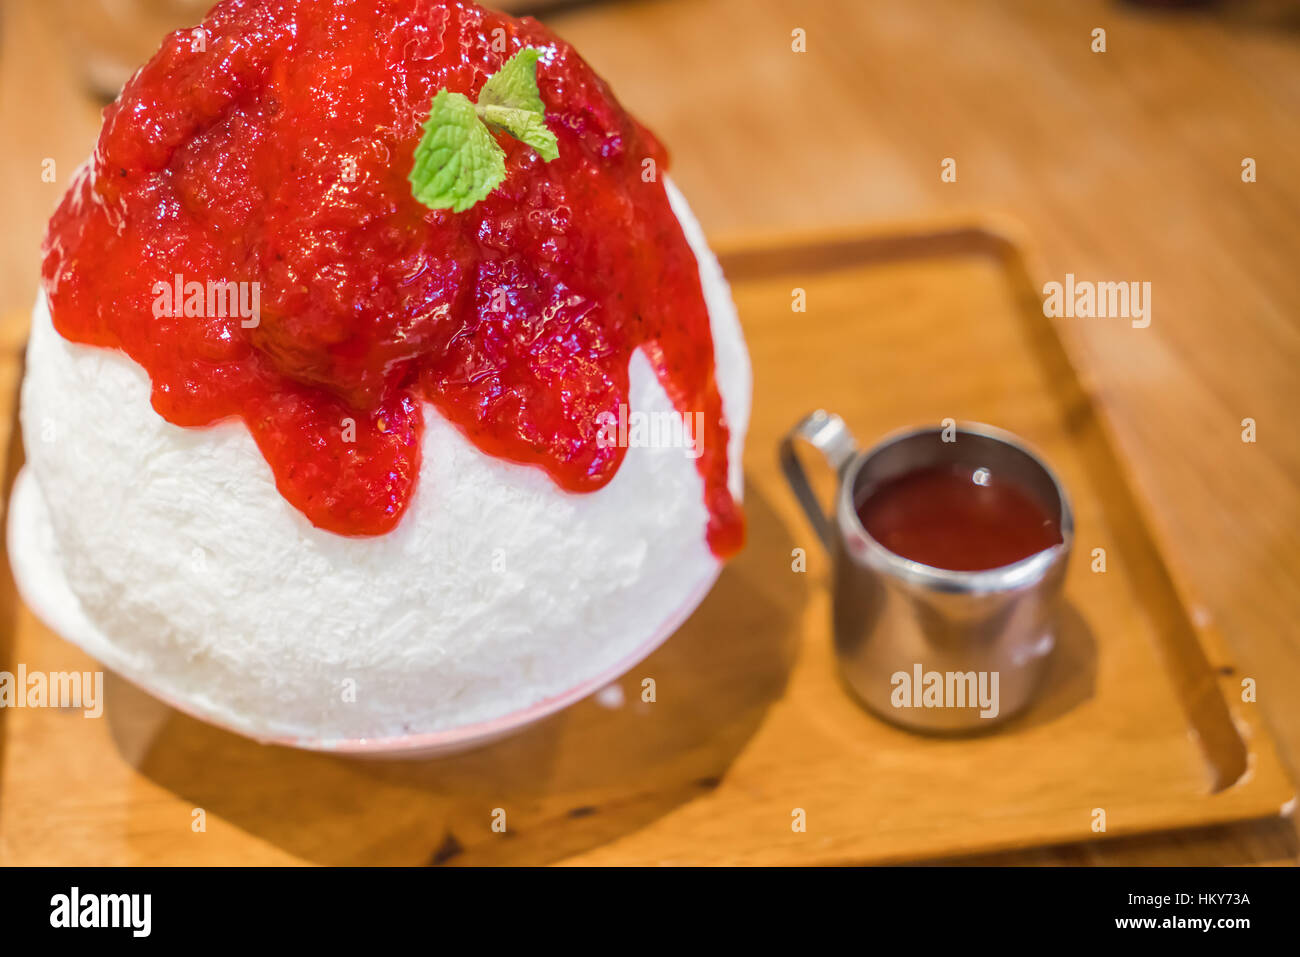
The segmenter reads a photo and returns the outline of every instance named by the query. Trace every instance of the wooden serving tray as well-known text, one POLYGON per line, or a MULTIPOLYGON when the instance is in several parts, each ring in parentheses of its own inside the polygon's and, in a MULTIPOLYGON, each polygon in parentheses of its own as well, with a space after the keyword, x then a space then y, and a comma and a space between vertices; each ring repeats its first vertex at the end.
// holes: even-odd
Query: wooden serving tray
MULTIPOLYGON (((1192 622, 1187 600, 1154 539, 1094 403, 1074 372, 1016 246, 986 230, 958 226, 732 244, 723 255, 756 367, 754 417, 745 459, 750 542, 688 624, 661 649, 610 690, 492 747, 432 762, 365 762, 261 746, 177 714, 109 674, 102 720, 49 710, 0 710, 0 864, 365 863, 803 864, 911 861, 1279 816, 1293 794, 1254 704, 1242 702, 1241 681, 1218 636, 1192 622), (996 732, 965 738, 923 738, 884 724, 856 706, 839 682, 830 650, 827 559, 780 477, 775 445, 789 425, 815 406, 840 412, 864 444, 894 428, 950 418, 982 421, 1015 431, 1045 454, 1072 493, 1078 527, 1060 644, 1039 702, 996 732), (640 700, 642 677, 656 678, 656 702, 640 700), (1106 549, 1107 572, 1090 571, 1092 549, 1106 549), (807 313, 791 311, 794 288, 806 290, 807 313), (806 550, 807 572, 792 571, 794 549, 806 550), (791 828, 798 808, 806 814, 806 832, 791 828)), ((19 603, 8 576, 0 670, 82 670, 96 667, 81 651, 53 636, 19 603)), ((5 400, 15 395, 19 345, 12 342, 0 373, 5 400)), ((10 480, 21 446, 10 442, 10 480)))

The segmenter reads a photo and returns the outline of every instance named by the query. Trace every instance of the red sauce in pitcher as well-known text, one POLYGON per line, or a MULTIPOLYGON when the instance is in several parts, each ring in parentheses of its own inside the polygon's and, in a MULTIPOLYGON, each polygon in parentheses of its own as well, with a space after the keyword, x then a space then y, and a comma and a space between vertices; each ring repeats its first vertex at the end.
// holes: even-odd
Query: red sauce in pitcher
POLYGON ((1012 564, 1062 542, 1060 525, 1039 500, 1026 489, 987 470, 967 466, 943 465, 920 468, 884 483, 873 490, 856 507, 863 526, 876 541, 898 555, 932 567, 960 571, 979 571, 1012 564))

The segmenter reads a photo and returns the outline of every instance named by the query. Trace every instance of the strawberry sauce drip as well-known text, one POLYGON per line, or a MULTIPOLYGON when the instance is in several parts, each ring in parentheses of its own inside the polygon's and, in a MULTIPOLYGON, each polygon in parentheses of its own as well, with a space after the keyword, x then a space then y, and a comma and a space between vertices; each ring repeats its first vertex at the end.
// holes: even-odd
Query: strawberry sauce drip
POLYGON ((487 12, 474 4, 425 0, 223 0, 197 29, 173 33, 109 108, 92 161, 77 176, 51 221, 44 248, 43 276, 56 328, 68 340, 122 350, 149 372, 154 409, 175 425, 198 427, 236 415, 247 424, 286 499, 318 526, 343 535, 379 535, 394 528, 410 500, 420 469, 421 401, 430 402, 487 454, 543 468, 560 487, 575 493, 601 488, 613 477, 626 451, 598 441, 602 418, 627 402, 630 354, 641 347, 679 413, 703 413, 703 454, 696 461, 705 486, 709 545, 721 557, 743 544, 743 516, 727 488, 727 428, 715 374, 710 324, 696 262, 661 183, 667 157, 659 142, 620 107, 606 85, 572 49, 536 22, 487 12), (475 98, 484 81, 525 45, 543 50, 537 80, 561 156, 547 165, 530 148, 502 133, 507 179, 486 199, 464 213, 429 210, 413 198, 407 177, 433 94, 443 88, 475 98), (226 282, 246 285, 243 300, 208 288, 226 282), (191 298, 195 282, 209 294, 191 298))

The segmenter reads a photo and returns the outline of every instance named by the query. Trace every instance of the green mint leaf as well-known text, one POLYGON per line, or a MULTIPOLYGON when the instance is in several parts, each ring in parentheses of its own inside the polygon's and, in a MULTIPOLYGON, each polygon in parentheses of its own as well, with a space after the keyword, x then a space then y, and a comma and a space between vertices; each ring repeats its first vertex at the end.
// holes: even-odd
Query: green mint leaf
POLYGON ((409 177, 415 198, 430 208, 463 212, 484 198, 505 179, 505 153, 479 118, 474 103, 462 94, 441 90, 432 100, 430 115, 424 126, 424 134, 415 151, 415 162, 409 177))
POLYGON ((501 69, 486 81, 480 92, 479 106, 502 105, 541 114, 544 110, 536 80, 536 65, 541 52, 535 48, 525 47, 504 64, 501 69))
POLYGON ((541 51, 531 47, 526 47, 513 56, 499 71, 488 79, 480 92, 478 110, 480 117, 534 148, 547 163, 558 157, 558 141, 545 124, 545 111, 536 79, 536 66, 541 51))
POLYGON ((415 162, 409 177, 415 198, 430 208, 464 212, 488 195, 505 179, 505 154, 486 123, 533 147, 546 163, 558 158, 558 140, 545 124, 545 110, 536 81, 536 64, 541 52, 532 47, 521 50, 484 83, 477 105, 462 94, 442 90, 434 96, 422 139, 415 150, 415 162))

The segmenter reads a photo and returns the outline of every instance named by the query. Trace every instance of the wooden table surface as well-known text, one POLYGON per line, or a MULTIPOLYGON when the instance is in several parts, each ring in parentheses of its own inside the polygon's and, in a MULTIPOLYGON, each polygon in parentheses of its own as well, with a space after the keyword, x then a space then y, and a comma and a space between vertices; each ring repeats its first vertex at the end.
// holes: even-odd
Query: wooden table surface
MULTIPOLYGON (((1300 769, 1300 499, 1300 277, 1300 15, 1291 3, 1245 2, 1173 12, 1097 0, 1050 3, 1033 0, 643 0, 568 8, 546 18, 608 78, 618 94, 672 149, 674 174, 711 236, 969 212, 1012 221, 1031 240, 1043 276, 1151 282, 1151 327, 1116 336, 1103 320, 1076 320, 1065 327, 1070 352, 1108 414, 1163 536, 1247 675, 1258 678, 1259 703, 1293 778, 1300 769), (1092 30, 1106 29, 1107 52, 1092 53, 1092 30), (1240 440, 1244 418, 1257 422, 1257 442, 1240 440), (1246 156, 1257 162, 1257 183, 1241 181, 1246 156), (790 50, 794 29, 806 30, 807 52, 790 50), (940 178, 944 158, 956 160, 957 182, 940 178)), ((38 0, 5 0, 0 9, 0 316, 23 310, 35 295, 39 241, 45 219, 96 136, 98 117, 55 7, 38 0), (55 162, 56 183, 41 181, 45 159, 55 162)), ((1299 845, 1293 820, 997 856, 1004 863, 1294 863, 1299 845)))

